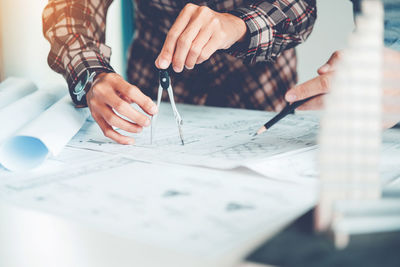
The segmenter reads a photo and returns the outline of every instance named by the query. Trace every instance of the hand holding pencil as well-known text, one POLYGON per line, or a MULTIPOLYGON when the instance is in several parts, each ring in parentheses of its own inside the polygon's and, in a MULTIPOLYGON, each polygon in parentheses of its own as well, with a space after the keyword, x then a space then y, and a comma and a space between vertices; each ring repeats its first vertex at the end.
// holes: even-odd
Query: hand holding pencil
POLYGON ((306 110, 315 109, 320 109, 323 105, 322 96, 329 92, 330 88, 330 84, 336 69, 337 63, 342 56, 342 51, 335 51, 325 65, 319 68, 318 71, 319 76, 307 81, 292 88, 286 93, 285 98, 289 103, 282 111, 260 128, 254 136, 258 135, 264 132, 287 115, 292 113, 296 109, 306 110))
POLYGON ((323 94, 320 94, 313 96, 287 105, 284 109, 270 120, 261 127, 254 135, 255 136, 259 135, 266 131, 279 121, 285 117, 289 114, 290 114, 296 109, 305 103, 317 97, 323 96, 321 95, 323 94))

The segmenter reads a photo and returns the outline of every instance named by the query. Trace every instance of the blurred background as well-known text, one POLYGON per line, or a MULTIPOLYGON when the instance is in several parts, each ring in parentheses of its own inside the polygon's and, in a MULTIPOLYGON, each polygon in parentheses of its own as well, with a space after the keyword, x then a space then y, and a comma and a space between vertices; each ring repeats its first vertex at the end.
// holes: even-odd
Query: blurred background
MULTIPOLYGON (((47 64, 47 55, 49 51, 49 44, 44 38, 42 32, 42 21, 41 17, 43 9, 47 2, 42 0, 0 0, 0 80, 12 76, 26 77, 32 80, 40 87, 50 83, 64 81, 62 77, 51 70, 47 64)), ((318 0, 318 19, 313 32, 308 40, 297 48, 299 64, 298 63, 299 82, 305 81, 316 75, 316 70, 329 58, 333 51, 343 48, 348 35, 353 29, 352 3, 348 0, 318 0)), ((108 14, 106 40, 107 44, 112 47, 112 53, 111 64, 118 73, 125 75, 125 61, 127 48, 131 40, 134 29, 133 22, 134 13, 131 0, 114 0, 108 14)))

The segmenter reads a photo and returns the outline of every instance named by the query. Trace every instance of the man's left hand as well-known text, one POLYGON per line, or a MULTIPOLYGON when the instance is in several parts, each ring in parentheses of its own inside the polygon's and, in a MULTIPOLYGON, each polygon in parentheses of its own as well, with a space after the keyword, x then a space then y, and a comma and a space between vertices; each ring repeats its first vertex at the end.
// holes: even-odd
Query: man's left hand
MULTIPOLYGON (((342 56, 342 51, 335 51, 325 65, 319 68, 318 71, 319 76, 316 77, 304 83, 297 85, 289 90, 288 91, 285 96, 286 101, 290 102, 290 103, 308 98, 316 95, 323 94, 329 92, 332 79, 336 69, 338 62, 342 56)), ((305 103, 297 109, 300 110, 310 110, 321 109, 323 106, 323 96, 321 95, 305 103)))

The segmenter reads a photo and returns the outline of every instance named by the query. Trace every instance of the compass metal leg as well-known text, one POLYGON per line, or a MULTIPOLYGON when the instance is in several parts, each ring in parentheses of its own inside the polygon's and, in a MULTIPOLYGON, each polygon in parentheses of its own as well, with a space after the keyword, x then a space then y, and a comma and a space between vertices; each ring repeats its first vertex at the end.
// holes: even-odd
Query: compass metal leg
MULTIPOLYGON (((150 144, 152 144, 155 133, 156 122, 158 114, 154 115, 153 114, 151 121, 151 127, 150 140, 150 144)), ((157 102, 157 107, 159 111, 159 109, 162 97, 163 89, 160 84, 158 89, 157 102)))
POLYGON ((174 113, 175 119, 177 124, 182 145, 184 145, 184 141, 182 129, 183 121, 178 111, 175 103, 173 91, 171 86, 169 86, 168 89, 167 89, 171 105, 172 108, 174 113))

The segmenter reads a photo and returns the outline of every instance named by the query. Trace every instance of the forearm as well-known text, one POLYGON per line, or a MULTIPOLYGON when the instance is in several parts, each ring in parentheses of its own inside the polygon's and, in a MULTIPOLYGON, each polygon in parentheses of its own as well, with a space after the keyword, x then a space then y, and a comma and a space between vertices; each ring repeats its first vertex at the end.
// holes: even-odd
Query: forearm
POLYGON ((251 63, 263 61, 273 61, 285 50, 293 47, 305 41, 311 32, 316 18, 316 5, 315 0, 284 0, 266 1, 247 1, 245 5, 230 12, 230 13, 243 19, 247 26, 248 33, 247 38, 242 44, 237 45, 230 50, 231 54, 238 57, 244 58, 244 60, 251 63))
POLYGON ((65 77, 70 87, 77 82, 79 76, 89 69, 103 69, 109 71, 113 71, 109 64, 111 53, 111 49, 105 45, 105 25, 107 10, 113 0, 72 0, 68 1, 62 0, 49 0, 49 1, 43 12, 43 32, 46 39, 50 42, 51 48, 48 58, 48 63, 51 68, 65 77))

